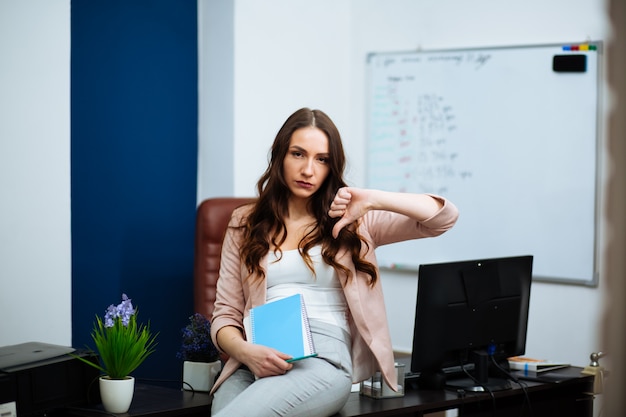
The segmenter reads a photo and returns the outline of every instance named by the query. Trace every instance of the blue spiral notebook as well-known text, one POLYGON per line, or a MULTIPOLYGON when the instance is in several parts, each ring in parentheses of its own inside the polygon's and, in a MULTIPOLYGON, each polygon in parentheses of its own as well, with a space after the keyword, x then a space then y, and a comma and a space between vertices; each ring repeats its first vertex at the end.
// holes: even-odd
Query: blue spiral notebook
POLYGON ((292 357, 287 362, 291 362, 318 355, 316 354, 303 298, 301 294, 291 296, 261 305, 250 310, 250 315, 244 319, 244 326, 248 340, 253 343, 271 347, 292 357))

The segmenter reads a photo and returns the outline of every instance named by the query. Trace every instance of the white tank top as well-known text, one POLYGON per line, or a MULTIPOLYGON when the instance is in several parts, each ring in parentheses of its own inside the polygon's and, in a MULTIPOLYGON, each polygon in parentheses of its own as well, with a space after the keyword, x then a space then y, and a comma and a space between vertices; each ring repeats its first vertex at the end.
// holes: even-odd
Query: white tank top
POLYGON ((338 326, 350 334, 347 318, 347 303, 336 272, 334 268, 324 262, 321 255, 321 246, 315 246, 309 252, 315 270, 315 274, 308 268, 298 249, 282 251, 282 258, 278 260, 279 253, 270 252, 268 259, 267 281, 267 302, 283 298, 298 293, 303 295, 307 313, 310 319, 314 319, 338 326))

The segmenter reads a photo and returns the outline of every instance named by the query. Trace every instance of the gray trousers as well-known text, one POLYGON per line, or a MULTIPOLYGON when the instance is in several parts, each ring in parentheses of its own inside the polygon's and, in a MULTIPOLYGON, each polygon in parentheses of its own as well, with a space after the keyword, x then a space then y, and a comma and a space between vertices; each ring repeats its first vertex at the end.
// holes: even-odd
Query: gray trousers
POLYGON ((338 327, 311 320, 311 328, 314 343, 318 356, 294 362, 293 368, 284 375, 255 379, 254 375, 245 367, 240 368, 223 383, 214 394, 211 413, 212 417, 319 416, 330 416, 336 413, 345 405, 351 390, 352 363, 349 348, 351 343, 349 335, 338 327))

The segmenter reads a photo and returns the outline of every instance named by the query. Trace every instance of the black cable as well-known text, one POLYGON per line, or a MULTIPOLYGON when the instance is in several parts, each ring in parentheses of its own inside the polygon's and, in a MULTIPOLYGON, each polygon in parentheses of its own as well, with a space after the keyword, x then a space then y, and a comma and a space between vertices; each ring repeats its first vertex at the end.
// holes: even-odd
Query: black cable
POLYGON ((530 398, 529 394, 527 390, 527 384, 518 380, 512 373, 500 366, 500 364, 496 361, 494 356, 490 355, 493 363, 496 367, 512 381, 520 386, 524 393, 524 398, 520 412, 520 417, 523 416, 524 404, 527 404, 531 417, 534 415, 530 398))
POLYGON ((492 400, 492 416, 496 417, 496 400, 495 395, 491 389, 487 386, 478 381, 465 367, 465 366, 462 361, 460 364, 461 369, 469 379, 470 379, 477 385, 481 386, 486 393, 487 391, 490 395, 492 400))
POLYGON ((191 391, 194 396, 196 392, 192 385, 184 381, 183 382, 182 384, 188 387, 189 387, 189 391, 191 391))

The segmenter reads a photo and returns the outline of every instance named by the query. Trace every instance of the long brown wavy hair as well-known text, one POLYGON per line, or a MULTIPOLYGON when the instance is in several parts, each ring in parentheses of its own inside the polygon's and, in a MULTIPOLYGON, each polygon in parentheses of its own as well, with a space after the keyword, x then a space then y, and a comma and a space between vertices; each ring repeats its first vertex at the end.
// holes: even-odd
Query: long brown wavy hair
POLYGON ((314 272, 312 262, 308 253, 311 248, 321 243, 324 262, 347 275, 348 279, 352 279, 350 270, 334 260, 340 248, 346 248, 349 252, 356 269, 369 275, 369 282, 371 286, 375 285, 378 276, 376 267, 361 257, 362 246, 367 244, 356 231, 356 221, 343 228, 336 239, 332 237, 332 229, 339 219, 330 217, 327 212, 338 189, 347 185, 343 178, 346 160, 339 131, 330 118, 322 111, 303 108, 293 113, 285 122, 277 134, 271 149, 271 155, 268 167, 257 183, 257 190, 259 197, 243 225, 243 240, 240 256, 249 274, 257 274, 261 280, 265 278, 265 272, 260 264, 261 259, 269 252, 270 246, 280 248, 286 237, 286 226, 283 219, 288 213, 288 201, 291 194, 283 175, 283 162, 288 151, 292 134, 298 129, 308 127, 315 127, 324 132, 328 139, 329 155, 328 163, 329 173, 321 187, 308 201, 308 209, 317 220, 317 225, 303 237, 299 244, 299 249, 308 267, 314 272))

